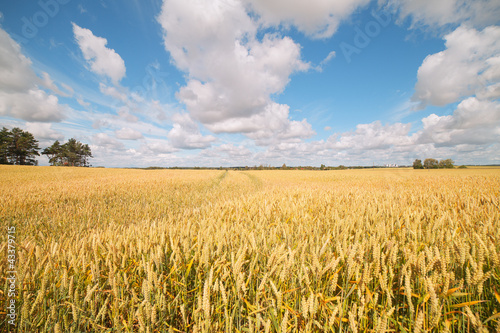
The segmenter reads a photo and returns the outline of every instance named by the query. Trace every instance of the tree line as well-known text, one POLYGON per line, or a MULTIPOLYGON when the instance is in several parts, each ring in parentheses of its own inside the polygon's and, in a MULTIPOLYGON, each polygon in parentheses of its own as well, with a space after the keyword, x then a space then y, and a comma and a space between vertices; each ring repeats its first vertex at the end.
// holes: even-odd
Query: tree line
MULTIPOLYGON (((36 156, 40 156, 40 149, 38 142, 32 134, 17 127, 10 130, 4 127, 0 132, 0 164, 23 165, 38 165, 38 161, 36 160, 36 156)), ((89 167, 89 158, 92 158, 91 148, 87 144, 83 144, 72 137, 66 143, 62 144, 57 140, 49 147, 45 148, 41 153, 49 158, 49 163, 54 166, 80 166, 89 167)))
POLYGON ((444 159, 439 161, 435 159, 431 158, 428 158, 424 160, 423 165, 421 160, 420 159, 416 159, 413 163, 413 168, 416 169, 436 169, 440 168, 449 169, 454 168, 454 161, 450 159, 444 159))

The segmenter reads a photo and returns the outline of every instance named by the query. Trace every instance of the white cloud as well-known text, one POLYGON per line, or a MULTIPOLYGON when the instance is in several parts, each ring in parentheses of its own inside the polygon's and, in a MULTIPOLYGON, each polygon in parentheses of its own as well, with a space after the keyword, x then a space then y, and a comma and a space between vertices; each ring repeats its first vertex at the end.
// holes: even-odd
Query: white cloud
POLYGON ((193 66, 208 57, 213 62, 215 53, 219 54, 225 51, 232 52, 234 48, 234 41, 238 40, 247 35, 253 36, 257 28, 252 20, 247 14, 241 2, 237 0, 221 0, 211 1, 205 0, 193 2, 188 2, 180 0, 165 0, 158 20, 164 31, 164 39, 165 47, 170 54, 177 67, 184 71, 188 71, 193 75, 203 80, 209 79, 203 76, 207 70, 206 66, 193 66))
POLYGON ((335 51, 331 51, 327 56, 326 58, 321 61, 320 66, 320 67, 325 65, 332 59, 336 56, 336 52, 335 51))
POLYGON ((47 121, 60 121, 64 118, 67 111, 66 107, 60 105, 57 97, 39 88, 39 85, 44 86, 56 92, 64 95, 52 81, 47 73, 43 73, 43 80, 37 76, 31 67, 31 61, 21 53, 21 48, 4 30, 0 29, 0 115, 5 116, 9 116, 30 121, 42 122, 47 121))
POLYGON ((498 83, 492 84, 477 92, 476 95, 479 99, 486 100, 492 100, 500 98, 500 82, 498 83))
POLYGON ((167 137, 175 148, 188 149, 201 149, 209 147, 216 139, 216 138, 210 135, 204 137, 200 132, 198 126, 191 118, 188 113, 182 114, 176 114, 171 118, 174 122, 173 127, 168 133, 167 137))
POLYGON ((231 53, 227 53, 223 50, 213 50, 213 59, 208 55, 192 64, 197 72, 202 72, 198 67, 203 67, 206 71, 199 76, 210 78, 204 83, 195 78, 190 79, 185 87, 181 88, 178 94, 179 99, 185 104, 192 115, 205 124, 213 123, 234 117, 243 117, 262 112, 266 105, 270 103, 270 95, 282 92, 289 80, 289 76, 295 71, 308 69, 308 65, 300 60, 300 47, 289 38, 280 38, 268 36, 261 42, 256 41, 243 45, 237 40, 231 53))
MULTIPOLYGON (((238 144, 226 143, 216 145, 212 142, 199 141, 202 137, 195 122, 185 113, 176 114, 172 117, 175 127, 167 133, 155 133, 166 139, 156 139, 146 138, 141 140, 142 144, 139 149, 129 149, 125 155, 135 156, 126 161, 132 165, 139 163, 147 165, 179 165, 186 166, 251 165, 269 164, 278 166, 284 163, 288 165, 366 165, 391 163, 410 165, 415 158, 451 158, 461 163, 480 163, 496 161, 500 148, 500 102, 480 100, 473 96, 460 103, 453 114, 445 116, 432 115, 422 119, 421 129, 416 132, 411 132, 411 123, 395 123, 383 124, 379 121, 358 125, 355 130, 331 135, 327 140, 311 141, 306 142, 299 137, 294 139, 281 137, 278 141, 272 138, 280 137, 279 133, 272 137, 263 136, 262 138, 252 137, 257 146, 248 140, 238 144), (179 155, 171 154, 182 149, 198 148, 206 144, 200 152, 187 155, 179 155), (266 144, 265 151, 257 145, 266 144)), ((112 139, 104 135, 99 143, 103 145, 98 152, 103 156, 114 153, 104 148, 111 145, 108 141, 112 139)), ((251 126, 247 130, 253 135, 258 133, 253 126, 260 122, 250 123, 242 123, 235 124, 237 132, 243 130, 244 125, 251 126)), ((287 121, 271 120, 266 121, 277 122, 271 128, 278 128, 287 121)), ((115 159, 118 160, 120 153, 115 151, 115 159)), ((276 104, 279 109, 286 110, 283 106, 276 104)), ((280 119, 287 119, 286 115, 280 119)))
POLYGON ((161 124, 155 124, 154 122, 147 119, 140 119, 128 113, 128 109, 124 107, 119 109, 118 114, 101 113, 81 111, 77 114, 81 117, 75 121, 82 122, 93 122, 92 127, 95 129, 99 129, 103 132, 109 133, 110 132, 117 132, 121 133, 116 137, 120 139, 125 136, 131 138, 138 135, 136 134, 132 134, 137 132, 145 136, 165 137, 169 131, 161 124))
POLYGON ((500 15, 500 7, 497 0, 441 0, 437 1, 427 0, 387 0, 386 2, 395 9, 399 10, 399 14, 401 18, 411 17, 414 26, 420 26, 424 25, 434 27, 439 27, 451 24, 460 24, 464 22, 480 27, 498 23, 500 15))
POLYGON ((123 128, 114 132, 117 139, 126 140, 135 140, 142 139, 143 137, 142 133, 136 130, 129 128, 123 128))
POLYGON ((92 136, 92 146, 98 147, 102 149, 104 149, 109 152, 111 151, 115 152, 118 150, 123 150, 125 147, 123 143, 119 141, 105 133, 99 133, 92 136))
POLYGON ((100 83, 99 87, 101 92, 106 95, 113 97, 113 98, 123 102, 126 102, 127 100, 128 99, 126 94, 122 92, 121 92, 115 87, 106 86, 105 84, 101 83, 100 83))
POLYGON ((82 52, 85 59, 90 65, 91 70, 97 74, 109 77, 116 85, 124 77, 126 72, 125 63, 118 53, 116 53, 114 49, 106 48, 107 42, 105 38, 94 36, 91 30, 80 27, 73 22, 73 30, 76 42, 77 42, 82 52))
POLYGON ((166 140, 160 139, 147 139, 144 143, 139 150, 139 153, 146 156, 157 155, 163 155, 170 154, 174 152, 178 151, 178 149, 174 148, 170 142, 166 140))
POLYGON ((482 101, 472 97, 461 102, 453 114, 445 116, 439 116, 432 114, 422 120, 423 126, 423 130, 417 133, 418 138, 417 143, 432 143, 438 146, 481 145, 489 145, 500 141, 500 103, 491 101, 482 101))
POLYGON ((70 97, 73 95, 74 91, 71 87, 65 84, 61 84, 61 85, 66 91, 67 92, 63 92, 54 82, 48 73, 44 72, 43 71, 42 76, 41 85, 46 88, 61 96, 66 97, 70 97))
POLYGON ((233 118, 214 124, 207 124, 206 127, 213 132, 218 133, 222 132, 237 133, 243 133, 253 140, 259 145, 268 145, 276 142, 285 141, 295 141, 308 138, 315 134, 310 124, 306 120, 298 121, 288 119, 289 113, 289 106, 275 103, 271 103, 265 107, 264 112, 253 115, 247 118, 233 118))
POLYGON ((165 0, 158 21, 163 26, 165 47, 178 68, 188 73, 187 85, 181 88, 177 95, 178 99, 185 104, 191 116, 202 123, 212 132, 243 132, 250 137, 260 138, 272 136, 276 127, 273 122, 280 121, 281 136, 304 136, 310 126, 306 121, 294 122, 282 116, 289 111, 283 112, 282 107, 276 107, 271 96, 282 92, 289 81, 291 75, 295 72, 308 70, 311 66, 300 59, 300 46, 291 39, 273 34, 266 34, 261 40, 257 40, 256 34, 260 25, 250 17, 241 1, 227 0, 188 2, 177 0, 165 0), (283 133, 288 128, 289 134, 283 133))
POLYGON ((360 124, 356 126, 356 130, 352 132, 347 132, 340 135, 332 135, 328 140, 326 145, 329 149, 338 150, 352 149, 361 150, 386 149, 395 146, 407 146, 412 144, 414 139, 408 135, 411 128, 410 124, 398 123, 383 125, 380 121, 376 121, 369 124, 360 124))
POLYGON ((43 122, 44 121, 61 121, 65 116, 66 111, 64 107, 58 104, 58 99, 56 96, 47 94, 45 91, 35 88, 23 93, 5 93, 0 91, 0 115, 4 115, 26 120, 31 121, 43 122))
POLYGON ((255 153, 250 150, 247 146, 241 144, 237 145, 229 143, 226 143, 203 150, 197 155, 185 161, 186 165, 211 166, 227 165, 234 166, 254 165, 257 163, 254 159, 255 153))
POLYGON ((299 0, 247 0, 251 7, 260 17, 262 23, 266 25, 278 26, 282 24, 294 25, 301 31, 314 38, 327 38, 332 36, 336 31, 341 21, 347 19, 354 11, 370 2, 370 0, 338 0, 334 1, 328 0, 311 0, 307 1, 299 0))
POLYGON ((221 153, 226 154, 229 158, 233 159, 234 158, 247 158, 253 155, 253 154, 249 149, 242 145, 237 146, 233 144, 223 144, 214 148, 214 151, 217 151, 217 154, 221 153))
POLYGON ((90 107, 91 104, 90 103, 85 101, 83 98, 79 97, 78 99, 77 97, 77 102, 82 106, 86 108, 90 107))
POLYGON ((492 26, 480 31, 465 26, 461 26, 451 33, 445 36, 446 44, 446 50, 427 56, 418 71, 418 81, 416 85, 413 100, 420 101, 420 107, 424 107, 428 104, 440 106, 459 101, 464 97, 477 94, 486 97, 498 97, 498 82, 500 78, 500 27, 492 26))
POLYGON ((31 68, 31 60, 22 54, 20 46, 2 29, 0 29, 0 91, 7 93, 15 93, 24 92, 33 87, 34 83, 38 81, 38 78, 31 68))
POLYGON ((422 119, 422 129, 411 134, 411 124, 397 123, 383 125, 379 120, 368 124, 359 124, 354 131, 334 134, 325 141, 299 142, 283 142, 272 145, 261 157, 265 160, 278 162, 282 160, 295 161, 300 164, 307 160, 310 164, 318 164, 319 161, 349 165, 358 164, 369 165, 375 161, 388 163, 409 164, 416 158, 424 158, 431 157, 440 159, 445 158, 459 157, 463 163, 480 163, 486 161, 493 161, 492 157, 500 153, 500 102, 494 101, 484 101, 471 97, 460 103, 452 115, 443 116, 431 115, 422 119), (463 156, 467 151, 468 157, 463 156))
POLYGON ((36 123, 26 122, 26 130, 34 135, 37 140, 64 140, 64 135, 57 131, 52 128, 52 124, 48 123, 36 123))

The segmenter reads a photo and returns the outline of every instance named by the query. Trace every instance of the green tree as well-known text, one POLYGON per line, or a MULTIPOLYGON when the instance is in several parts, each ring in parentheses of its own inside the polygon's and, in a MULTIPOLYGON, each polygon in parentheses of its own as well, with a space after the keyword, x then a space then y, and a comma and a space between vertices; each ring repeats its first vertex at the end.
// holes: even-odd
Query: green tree
POLYGON ((8 154, 8 147, 10 140, 10 131, 6 128, 4 126, 0 132, 0 164, 11 164, 9 163, 8 154))
POLYGON ((422 161, 420 159, 416 159, 413 163, 413 168, 416 169, 422 169, 424 168, 422 164, 422 161))
POLYGON ((429 169, 433 169, 438 168, 438 161, 436 159, 430 158, 428 158, 424 160, 424 168, 429 169))
POLYGON ((55 141, 51 146, 44 149, 42 154, 46 155, 49 159, 49 163, 54 166, 58 165, 73 166, 89 166, 88 159, 93 157, 92 156, 91 150, 88 144, 83 144, 75 139, 71 138, 65 143, 61 145, 59 141, 55 141))
POLYGON ((82 166, 87 167, 89 166, 88 159, 93 157, 91 151, 90 146, 89 148, 88 144, 83 144, 81 145, 80 154, 80 161, 82 166))
POLYGON ((454 161, 450 159, 444 159, 446 160, 441 160, 439 163, 439 168, 446 168, 450 169, 454 168, 454 161))
POLYGON ((40 149, 37 141, 32 134, 19 128, 14 128, 10 131, 4 127, 0 133, 0 163, 4 164, 27 165, 36 165, 38 161, 34 158, 40 155, 38 151, 40 149))
POLYGON ((54 166, 57 165, 62 165, 63 161, 62 151, 62 147, 59 141, 57 139, 53 144, 52 146, 45 148, 42 152, 43 155, 47 155, 49 159, 49 163, 54 166))
POLYGON ((62 146, 63 154, 63 156, 65 160, 65 164, 71 166, 79 166, 79 162, 80 160, 79 155, 80 147, 81 143, 76 140, 77 139, 71 138, 62 146))

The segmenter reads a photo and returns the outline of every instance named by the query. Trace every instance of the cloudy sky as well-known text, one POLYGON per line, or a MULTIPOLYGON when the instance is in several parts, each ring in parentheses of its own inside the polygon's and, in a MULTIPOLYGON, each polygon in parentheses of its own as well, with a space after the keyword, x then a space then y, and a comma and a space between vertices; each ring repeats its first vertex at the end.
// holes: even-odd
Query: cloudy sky
MULTIPOLYGON (((0 1, 0 126, 19 127, 33 133, 43 149, 57 140, 64 141, 72 137, 91 146, 94 157, 91 164, 110 167, 123 166, 161 166, 314 165, 334 165, 411 164, 415 158, 452 158, 459 164, 471 163, 480 164, 500 163, 500 5, 497 0, 377 0, 122 0, 85 1, 81 0, 0 1)), ((40 156, 40 165, 48 165, 47 157, 40 156)))

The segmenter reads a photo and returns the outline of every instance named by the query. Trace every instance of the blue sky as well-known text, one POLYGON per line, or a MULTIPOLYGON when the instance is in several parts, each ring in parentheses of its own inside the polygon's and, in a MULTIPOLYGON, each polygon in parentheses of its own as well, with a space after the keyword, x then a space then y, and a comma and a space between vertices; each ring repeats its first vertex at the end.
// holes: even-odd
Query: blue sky
MULTIPOLYGON (((459 164, 472 163, 483 164, 500 163, 500 5, 494 0, 443 0, 438 3, 421 0, 342 0, 338 1, 232 0, 160 0, 134 1, 24 0, 0 2, 0 125, 10 128, 17 126, 33 133, 43 147, 73 137, 91 146, 94 157, 91 164, 112 167, 172 166, 291 165, 358 165, 411 164, 415 158, 452 158, 459 164)), ((47 157, 40 156, 40 165, 48 165, 47 157)))

